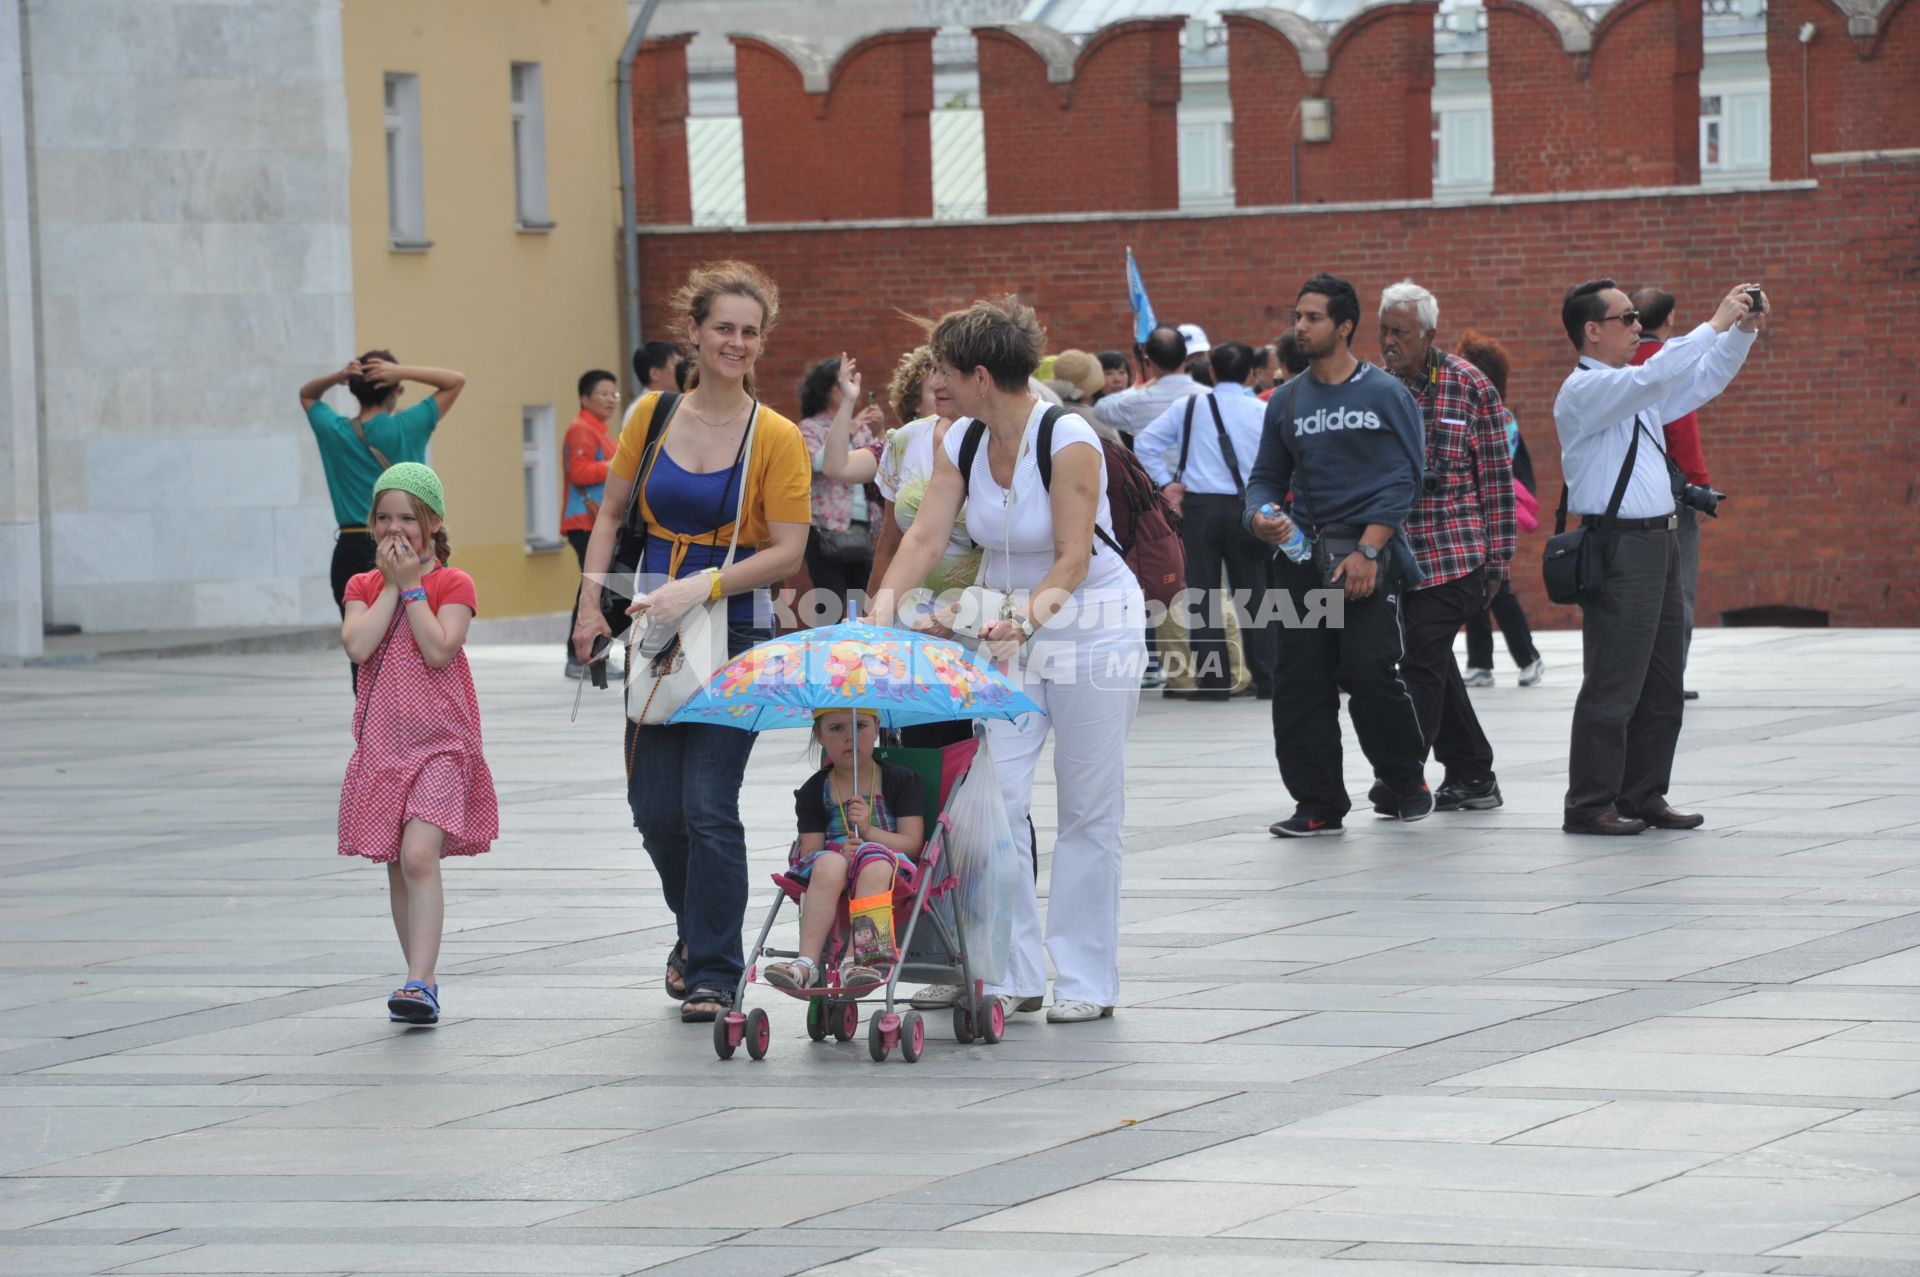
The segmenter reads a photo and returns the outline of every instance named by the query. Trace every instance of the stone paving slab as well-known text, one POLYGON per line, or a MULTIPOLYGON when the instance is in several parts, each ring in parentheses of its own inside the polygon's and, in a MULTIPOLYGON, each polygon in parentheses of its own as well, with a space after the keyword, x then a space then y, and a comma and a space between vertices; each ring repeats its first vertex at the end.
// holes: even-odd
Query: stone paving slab
MULTIPOLYGON (((1263 827, 1286 811, 1263 704, 1145 701, 1133 739, 1119 1014, 1076 1028, 1016 1015, 1002 1045, 958 1047, 937 1015, 921 1063, 871 1063, 864 1042, 809 1044, 795 1002, 768 1000, 774 1049, 765 1062, 715 1060, 706 1030, 681 1027, 658 987, 671 924, 624 808, 617 697, 589 695, 578 723, 548 646, 472 649, 504 829, 491 855, 449 866, 444 1025, 405 1031, 383 1019, 398 960, 378 871, 332 854, 349 710, 336 653, 227 654, 0 672, 0 1273, 881 1274, 1406 1277, 1920 1273, 1920 680, 1912 632, 1709 630, 1698 635, 1673 799, 1709 814, 1702 830, 1590 841, 1557 830, 1578 636, 1545 632, 1546 683, 1475 691, 1509 805, 1405 826, 1357 815, 1342 840, 1280 844, 1263 827)), ((744 798, 757 925, 789 838, 800 741, 772 734, 757 745, 744 798)), ((1055 781, 1043 765, 1036 803, 1045 848, 1055 781)), ((1348 749, 1349 788, 1365 791, 1365 761, 1348 749)))

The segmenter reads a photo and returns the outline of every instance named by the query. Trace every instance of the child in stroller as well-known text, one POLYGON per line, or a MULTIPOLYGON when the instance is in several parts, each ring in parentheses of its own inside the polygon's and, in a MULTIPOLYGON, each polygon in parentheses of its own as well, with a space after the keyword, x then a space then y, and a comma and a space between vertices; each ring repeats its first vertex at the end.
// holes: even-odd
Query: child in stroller
MULTIPOLYGON (((768 965, 763 974, 768 983, 786 990, 806 990, 820 981, 824 951, 849 889, 855 900, 891 892, 898 874, 912 874, 925 834, 925 797, 921 778, 910 769, 874 760, 880 718, 873 709, 817 711, 811 739, 821 747, 825 765, 794 792, 798 834, 786 876, 805 885, 796 958, 768 965)), ((871 965, 856 962, 841 972, 840 984, 856 994, 884 982, 885 974, 871 965)), ((854 954, 871 954, 878 946, 871 940, 863 946, 857 927, 865 918, 856 920, 850 948, 854 954)))

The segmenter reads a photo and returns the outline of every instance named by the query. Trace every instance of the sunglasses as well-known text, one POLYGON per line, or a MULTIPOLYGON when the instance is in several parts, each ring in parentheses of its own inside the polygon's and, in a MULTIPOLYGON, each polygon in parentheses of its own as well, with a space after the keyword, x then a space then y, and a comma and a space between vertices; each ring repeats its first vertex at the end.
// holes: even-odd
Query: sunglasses
POLYGON ((1603 324, 1609 322, 1618 322, 1627 327, 1631 327, 1640 321, 1640 312, 1635 309, 1630 309, 1617 315, 1603 316, 1598 322, 1603 324))

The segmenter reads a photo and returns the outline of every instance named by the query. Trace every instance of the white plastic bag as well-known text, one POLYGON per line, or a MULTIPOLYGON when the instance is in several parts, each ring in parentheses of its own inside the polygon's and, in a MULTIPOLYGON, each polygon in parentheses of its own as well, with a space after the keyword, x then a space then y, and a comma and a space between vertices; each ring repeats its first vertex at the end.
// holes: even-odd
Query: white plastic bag
POLYGON ((1010 965, 1014 893, 1031 889, 1019 848, 1016 844, 986 740, 982 739, 969 769, 947 804, 952 823, 947 840, 947 854, 958 885, 953 898, 973 977, 991 985, 1005 983, 1010 965))

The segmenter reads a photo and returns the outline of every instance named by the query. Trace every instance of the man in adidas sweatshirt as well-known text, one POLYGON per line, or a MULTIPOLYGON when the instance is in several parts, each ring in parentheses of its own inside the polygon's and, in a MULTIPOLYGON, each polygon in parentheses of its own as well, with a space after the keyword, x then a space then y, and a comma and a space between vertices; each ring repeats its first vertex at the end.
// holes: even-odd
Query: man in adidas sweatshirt
POLYGON ((1296 622, 1281 627, 1273 710, 1276 753, 1283 781, 1295 803, 1295 813, 1269 827, 1274 836, 1338 835, 1351 804, 1343 779, 1338 715, 1341 684, 1350 692, 1350 712, 1362 748, 1385 789, 1374 810, 1408 822, 1430 815, 1435 803, 1423 779, 1424 736, 1398 666, 1402 655, 1401 594, 1422 579, 1402 527, 1421 491, 1424 445, 1420 408, 1402 383, 1378 367, 1355 359, 1349 348, 1361 313, 1351 284, 1323 273, 1308 280, 1297 296, 1293 327, 1311 369, 1275 391, 1268 405, 1261 445, 1247 488, 1246 527, 1275 546, 1290 537, 1293 519, 1310 538, 1344 528, 1360 543, 1334 570, 1336 586, 1345 593, 1337 624, 1307 596, 1325 588, 1312 563, 1274 556, 1274 580, 1290 597, 1296 622))

